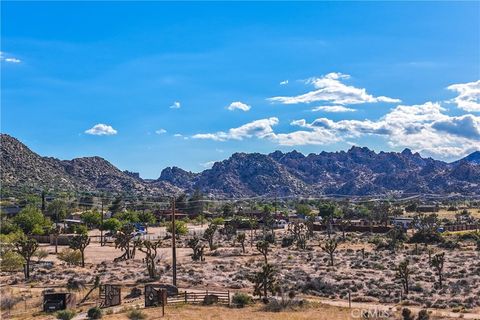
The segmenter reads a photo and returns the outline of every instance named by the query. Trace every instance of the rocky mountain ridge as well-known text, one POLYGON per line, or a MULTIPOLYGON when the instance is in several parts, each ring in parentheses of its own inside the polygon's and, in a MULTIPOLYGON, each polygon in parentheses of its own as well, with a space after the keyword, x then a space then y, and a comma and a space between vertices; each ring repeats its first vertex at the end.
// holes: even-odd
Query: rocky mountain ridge
POLYGON ((197 189, 213 197, 297 196, 342 195, 360 196, 392 193, 403 194, 421 193, 475 195, 480 195, 480 151, 475 152, 460 160, 450 163, 424 157, 407 149, 402 152, 375 152, 365 147, 353 147, 347 151, 313 153, 305 155, 296 151, 286 152, 276 151, 270 154, 250 153, 234 153, 230 158, 215 163, 211 168, 198 173, 189 172, 177 167, 166 167, 157 180, 142 179, 137 173, 120 170, 101 157, 87 157, 70 160, 60 160, 53 158, 39 156, 15 138, 2 133, 1 138, 1 182, 3 186, 32 186, 40 188, 51 188, 67 190, 127 192, 144 195, 170 195, 182 192, 191 193, 197 189))

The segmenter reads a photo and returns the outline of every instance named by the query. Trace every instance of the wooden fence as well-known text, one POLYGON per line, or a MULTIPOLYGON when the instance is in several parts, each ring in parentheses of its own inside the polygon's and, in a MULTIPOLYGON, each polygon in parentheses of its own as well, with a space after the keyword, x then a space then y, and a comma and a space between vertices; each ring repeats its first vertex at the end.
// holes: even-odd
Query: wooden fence
POLYGON ((167 297, 167 304, 184 303, 204 303, 205 297, 210 296, 216 296, 218 299, 217 303, 222 303, 230 305, 230 291, 224 292, 212 291, 208 291, 202 292, 189 292, 185 291, 176 295, 167 297))

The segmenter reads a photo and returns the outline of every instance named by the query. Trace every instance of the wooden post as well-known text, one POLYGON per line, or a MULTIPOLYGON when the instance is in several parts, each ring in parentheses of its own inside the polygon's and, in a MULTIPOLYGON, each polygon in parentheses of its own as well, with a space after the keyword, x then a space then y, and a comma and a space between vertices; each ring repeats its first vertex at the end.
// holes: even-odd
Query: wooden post
POLYGON ((351 293, 349 290, 348 294, 348 298, 349 308, 351 308, 351 293))
POLYGON ((228 289, 227 293, 228 291, 228 305, 230 308, 230 292, 228 289))
POLYGON ((187 291, 185 291, 184 294, 185 303, 187 303, 187 291))
POLYGON ((161 289, 162 301, 162 318, 165 314, 165 306, 167 303, 167 294, 166 289, 161 289))

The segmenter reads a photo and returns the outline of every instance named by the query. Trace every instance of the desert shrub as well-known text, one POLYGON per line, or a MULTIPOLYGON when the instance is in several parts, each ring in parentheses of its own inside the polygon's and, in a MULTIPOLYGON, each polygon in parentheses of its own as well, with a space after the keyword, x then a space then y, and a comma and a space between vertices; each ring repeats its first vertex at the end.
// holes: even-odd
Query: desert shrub
POLYGON ((0 256, 1 257, 0 266, 1 270, 4 271, 18 271, 22 270, 24 262, 24 260, 18 253, 9 250, 9 251, 2 252, 0 256))
POLYGON ((1 310, 9 310, 13 308, 20 300, 20 298, 10 295, 8 295, 3 292, 2 292, 0 296, 0 306, 1 310))
POLYGON ((77 250, 74 250, 67 248, 59 252, 57 256, 59 260, 63 261, 70 265, 80 265, 82 260, 81 252, 77 250))
POLYGON ((403 308, 401 313, 402 317, 403 320, 414 320, 414 317, 411 310, 408 308, 403 308))
POLYGON ((282 237, 282 241, 281 245, 283 248, 287 247, 291 247, 289 246, 293 245, 294 239, 293 237, 284 237, 283 239, 282 237))
POLYGON ((127 317, 131 320, 141 320, 146 319, 146 314, 139 310, 133 309, 135 310, 132 310, 127 313, 127 317))
POLYGON ((73 310, 65 309, 67 310, 62 310, 57 312, 56 315, 57 319, 64 320, 69 320, 73 319, 73 318, 76 314, 77 313, 73 310))
POLYGON ((72 277, 68 279, 66 286, 67 289, 71 291, 78 291, 82 290, 86 287, 85 282, 84 280, 79 280, 73 277, 72 277))
POLYGON ((415 234, 410 237, 409 242, 412 243, 425 243, 429 244, 436 243, 442 243, 444 240, 441 234, 436 232, 430 232, 432 233, 424 232, 416 232, 415 234))
POLYGON ((88 310, 87 315, 89 319, 101 319, 102 317, 102 310, 98 307, 93 307, 88 310))
POLYGON ((235 294, 232 298, 232 302, 238 306, 240 307, 244 307, 245 306, 253 303, 253 300, 251 296, 247 294, 243 293, 235 293, 235 294))
POLYGON ((423 310, 420 311, 417 317, 417 320, 429 320, 430 317, 429 316, 428 311, 423 309, 423 310))
POLYGON ((47 257, 48 257, 49 254, 47 250, 43 249, 41 249, 37 250, 34 254, 34 255, 37 259, 38 263, 39 262, 47 257))
POLYGON ((268 303, 265 305, 264 310, 270 312, 279 312, 294 309, 305 306, 305 300, 301 299, 295 299, 295 294, 291 292, 288 293, 288 295, 281 291, 280 297, 268 299, 268 303))
POLYGON ((225 222, 224 218, 220 217, 218 217, 213 219, 212 219, 211 223, 218 226, 219 225, 223 225, 225 222))
POLYGON ((272 244, 276 243, 275 242, 275 237, 274 233, 269 233, 265 235, 264 240, 272 244))
POLYGON ((439 247, 447 249, 456 249, 460 247, 459 243, 456 241, 448 239, 449 240, 446 240, 440 244, 439 243, 439 247))

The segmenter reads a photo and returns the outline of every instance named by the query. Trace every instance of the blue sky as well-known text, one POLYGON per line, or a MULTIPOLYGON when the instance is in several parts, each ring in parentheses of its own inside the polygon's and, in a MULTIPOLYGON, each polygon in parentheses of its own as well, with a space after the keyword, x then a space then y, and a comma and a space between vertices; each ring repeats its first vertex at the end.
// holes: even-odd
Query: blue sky
POLYGON ((348 149, 353 144, 386 151, 400 151, 407 147, 424 155, 446 160, 457 159, 480 148, 480 2, 366 3, 315 2, 302 3, 192 3, 126 2, 50 3, 1 2, 1 131, 16 136, 39 154, 66 159, 83 156, 100 155, 120 168, 140 172, 142 177, 157 178, 164 167, 174 165, 194 171, 204 170, 213 161, 225 159, 235 152, 263 152, 298 150, 305 153, 348 149))

